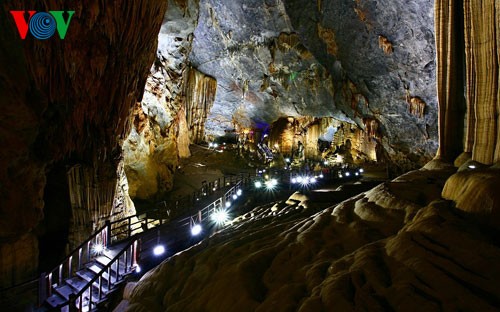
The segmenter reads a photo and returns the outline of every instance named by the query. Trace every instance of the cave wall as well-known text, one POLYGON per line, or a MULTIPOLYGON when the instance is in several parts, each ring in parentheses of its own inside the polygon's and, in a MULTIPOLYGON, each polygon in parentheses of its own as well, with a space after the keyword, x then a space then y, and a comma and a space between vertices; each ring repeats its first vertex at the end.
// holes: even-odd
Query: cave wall
POLYGON ((282 117, 316 116, 314 117, 328 116, 346 119, 345 115, 335 109, 333 98, 333 84, 329 73, 302 44, 298 35, 294 30, 285 11, 283 0, 242 0, 228 1, 200 0, 200 7, 198 23, 194 33, 193 45, 189 60, 193 67, 217 80, 217 90, 213 106, 205 126, 207 134, 211 136, 223 136, 226 129, 245 128, 254 128, 260 124, 269 124, 282 117))
MULTIPOLYGON (((37 267, 38 249, 34 246, 28 250, 25 241, 35 242, 39 233, 34 231, 47 214, 55 215, 62 209, 72 210, 68 199, 65 207, 44 207, 44 190, 46 183, 46 174, 56 162, 58 167, 71 167, 76 164, 83 164, 98 173, 107 172, 99 177, 103 183, 116 183, 116 170, 121 152, 120 142, 126 137, 131 108, 136 101, 141 99, 149 68, 153 62, 157 43, 157 36, 166 7, 165 1, 116 1, 111 5, 95 0, 83 2, 44 0, 13 1, 2 1, 0 16, 0 39, 2 43, 0 50, 0 100, 2 107, 0 134, 2 145, 0 161, 0 184, 3 190, 0 196, 1 219, 0 224, 1 258, 14 260, 16 265, 3 263, 0 270, 0 280, 3 287, 33 276, 37 267), (29 9, 40 11, 57 10, 62 8, 75 11, 64 41, 56 36, 44 41, 37 40, 30 35, 24 40, 20 39, 13 19, 8 11, 29 9)), ((101 191, 107 193, 107 188, 101 191)))
POLYGON ((438 109, 436 91, 436 71, 434 38, 433 1, 397 1, 393 0, 367 1, 335 0, 331 1, 284 1, 286 11, 295 30, 300 36, 303 43, 321 64, 327 68, 333 78, 335 94, 335 106, 362 127, 364 118, 374 120, 379 124, 380 142, 384 149, 386 157, 396 167, 403 171, 422 165, 433 157, 438 147, 438 132, 437 119, 438 109))
POLYGON ((186 1, 179 1, 169 0, 168 5, 169 9, 164 15, 158 39, 159 44, 156 53, 156 58, 148 76, 144 96, 141 102, 137 102, 133 115, 133 124, 130 132, 123 145, 123 150, 125 170, 129 185, 129 195, 134 198, 156 201, 172 188, 174 174, 180 157, 190 157, 189 144, 193 141, 200 140, 203 135, 203 116, 208 113, 202 109, 196 111, 196 117, 190 109, 200 104, 207 110, 210 106, 210 92, 214 93, 213 84, 205 84, 205 76, 187 65, 188 56, 192 48, 193 34, 198 18, 198 1, 194 0, 186 1), (202 99, 206 99, 205 103, 197 103, 202 99), (213 90, 207 93, 207 88, 213 90))

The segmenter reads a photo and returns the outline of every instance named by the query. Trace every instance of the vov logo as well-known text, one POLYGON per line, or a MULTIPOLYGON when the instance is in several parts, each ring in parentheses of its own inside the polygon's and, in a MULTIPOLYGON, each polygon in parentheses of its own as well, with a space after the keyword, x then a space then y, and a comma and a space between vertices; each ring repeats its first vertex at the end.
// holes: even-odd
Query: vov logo
POLYGON ((26 19, 25 11, 9 11, 13 17, 21 39, 25 39, 29 30, 33 37, 40 40, 45 40, 51 38, 57 30, 60 39, 64 39, 75 11, 67 11, 68 17, 66 21, 63 16, 65 11, 53 11, 45 12, 27 11, 29 16, 27 20, 26 19))

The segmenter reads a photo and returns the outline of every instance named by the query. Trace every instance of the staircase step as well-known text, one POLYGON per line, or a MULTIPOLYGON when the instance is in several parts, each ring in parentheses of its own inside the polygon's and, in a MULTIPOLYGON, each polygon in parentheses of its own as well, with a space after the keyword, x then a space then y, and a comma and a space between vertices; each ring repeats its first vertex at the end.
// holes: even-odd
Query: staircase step
MULTIPOLYGON (((94 272, 99 273, 102 268, 103 268, 111 262, 111 261, 112 260, 107 257, 101 257, 95 259, 94 265, 90 266, 94 272), (96 269, 99 268, 99 271, 96 269)), ((127 269, 126 271, 125 265, 123 261, 119 260, 119 262, 114 261, 111 266, 112 276, 115 276, 117 267, 117 263, 119 263, 119 274, 121 275, 125 275, 129 273, 127 269)))
POLYGON ((78 292, 84 288, 87 285, 88 281, 78 276, 68 279, 65 280, 66 283, 73 288, 78 292))
POLYGON ((110 263, 112 259, 111 259, 106 256, 102 256, 95 258, 95 261, 100 264, 104 266, 106 266, 110 263))
MULTIPOLYGON (((89 266, 86 270, 82 270, 77 272, 77 275, 83 278, 89 282, 89 281, 102 271, 102 269, 95 265, 91 265, 93 266, 89 266)), ((106 280, 106 284, 109 279, 109 276, 107 272, 107 271, 102 273, 102 276, 103 280, 106 280)), ((111 278, 111 283, 115 285, 116 280, 115 275, 113 272, 111 278)))
POLYGON ((69 300, 69 298, 71 294, 75 294, 77 293, 73 288, 68 285, 65 285, 54 288, 55 292, 67 300, 69 300))
POLYGON ((104 267, 100 265, 98 265, 95 263, 90 263, 89 265, 88 263, 87 270, 89 270, 93 272, 93 273, 98 274, 102 271, 104 267))
POLYGON ((63 304, 67 304, 68 300, 67 300, 58 294, 57 293, 53 293, 51 296, 46 299, 47 304, 52 308, 58 308, 62 306, 63 304))

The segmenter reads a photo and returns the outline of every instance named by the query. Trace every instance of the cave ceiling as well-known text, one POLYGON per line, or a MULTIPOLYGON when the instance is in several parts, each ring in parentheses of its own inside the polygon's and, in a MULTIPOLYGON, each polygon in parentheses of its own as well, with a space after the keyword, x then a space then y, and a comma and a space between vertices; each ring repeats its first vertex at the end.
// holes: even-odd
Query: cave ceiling
POLYGON ((408 153, 413 162, 423 163, 433 156, 437 148, 437 112, 433 7, 433 1, 400 1, 388 0, 374 1, 244 0, 226 1, 200 0, 198 17, 188 61, 194 67, 217 80, 217 94, 206 124, 207 134, 220 135, 224 130, 233 128, 236 123, 243 126, 255 126, 262 122, 269 123, 282 116, 329 116, 354 122, 363 127, 364 120, 376 120, 380 125, 382 146, 394 160, 408 153))
POLYGON ((234 120, 240 125, 249 127, 265 123, 270 123, 280 117, 287 116, 335 116, 339 118, 346 118, 335 106, 333 99, 333 84, 329 73, 302 44, 293 29, 281 1, 245 0, 226 1, 202 0, 200 4, 198 24, 195 30, 192 51, 189 57, 190 63, 200 71, 216 78, 218 86, 214 106, 208 117, 206 128, 207 133, 220 134, 226 129, 234 127, 234 120))

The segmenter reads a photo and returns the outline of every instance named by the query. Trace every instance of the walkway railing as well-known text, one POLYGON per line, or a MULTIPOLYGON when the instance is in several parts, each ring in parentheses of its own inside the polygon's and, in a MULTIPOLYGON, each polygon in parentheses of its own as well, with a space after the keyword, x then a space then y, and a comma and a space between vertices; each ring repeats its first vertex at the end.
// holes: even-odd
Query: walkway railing
POLYGON ((42 275, 46 281, 40 283, 39 295, 41 296, 40 301, 41 302, 45 301, 52 293, 52 287, 55 283, 61 285, 63 280, 73 276, 73 273, 81 269, 84 264, 87 263, 97 257, 99 249, 101 249, 107 246, 109 241, 109 236, 110 230, 109 223, 107 223, 76 248, 56 267, 44 276, 42 275))
POLYGON ((70 298, 68 305, 71 306, 78 307, 78 311, 84 311, 84 307, 87 307, 87 311, 93 310, 93 305, 96 305, 101 302, 104 298, 103 294, 112 290, 114 285, 122 281, 126 275, 135 270, 137 263, 138 250, 139 248, 137 239, 129 242, 127 244, 112 260, 76 294, 70 298), (93 290, 93 286, 95 286, 97 290, 93 290), (102 290, 106 287, 106 291, 102 290))
MULTIPOLYGON (((13 293, 23 293, 26 289, 34 293, 38 292, 38 306, 42 305, 45 300, 52 295, 53 287, 63 284, 64 279, 70 278, 86 264, 99 256, 103 249, 111 245, 128 239, 147 230, 160 226, 168 222, 171 217, 171 211, 168 207, 166 202, 160 202, 156 208, 143 213, 131 216, 112 222, 108 221, 100 228, 77 247, 68 255, 53 269, 47 273, 42 273, 41 277, 7 289, 13 293)), ((199 219, 200 222, 206 220, 214 210, 225 207, 242 188, 250 184, 252 179, 251 174, 243 175, 226 176, 204 185, 200 191, 195 192, 191 198, 194 205, 204 197, 215 193, 223 188, 231 186, 224 194, 208 205, 201 209, 195 214, 181 220, 190 220, 199 219)), ((81 308, 84 303, 84 298, 91 298, 89 303, 94 304, 102 299, 102 292, 92 295, 92 284, 97 283, 101 290, 103 280, 111 285, 120 279, 120 271, 116 270, 115 280, 111 281, 111 266, 120 266, 118 259, 126 263, 128 268, 136 265, 139 250, 137 246, 139 240, 134 239, 127 243, 126 247, 110 262, 108 266, 81 290, 73 300, 81 308), (105 278, 104 273, 108 274, 105 278)))

